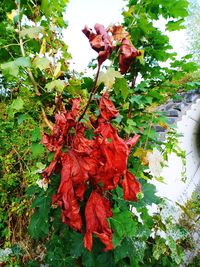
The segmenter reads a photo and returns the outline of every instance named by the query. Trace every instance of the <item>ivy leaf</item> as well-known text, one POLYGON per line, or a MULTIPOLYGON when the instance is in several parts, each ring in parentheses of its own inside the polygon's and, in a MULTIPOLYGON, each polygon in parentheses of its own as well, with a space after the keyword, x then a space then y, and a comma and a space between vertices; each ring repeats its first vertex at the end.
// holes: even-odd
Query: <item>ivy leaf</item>
POLYGON ((33 66, 40 69, 41 71, 46 69, 50 67, 50 65, 51 61, 47 58, 46 57, 42 57, 36 56, 34 60, 33 61, 33 66))
POLYGON ((56 80, 55 80, 51 82, 46 84, 45 88, 49 91, 50 91, 50 92, 54 90, 54 89, 59 92, 62 92, 63 90, 66 86, 66 84, 64 80, 58 80, 60 79, 56 80))
POLYGON ((13 110, 18 111, 22 110, 24 106, 24 102, 22 98, 20 97, 18 97, 14 100, 13 101, 9 108, 13 110))
POLYGON ((116 80, 114 84, 114 90, 116 95, 118 95, 120 92, 122 96, 125 101, 129 94, 129 87, 125 78, 116 78, 116 80))

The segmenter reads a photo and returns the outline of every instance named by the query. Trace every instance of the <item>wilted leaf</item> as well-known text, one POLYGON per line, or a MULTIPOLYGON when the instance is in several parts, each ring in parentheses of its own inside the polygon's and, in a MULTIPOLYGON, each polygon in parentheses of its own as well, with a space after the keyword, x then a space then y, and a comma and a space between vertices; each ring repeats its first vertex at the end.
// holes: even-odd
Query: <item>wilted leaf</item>
POLYGON ((11 62, 1 64, 1 69, 2 69, 4 73, 17 77, 19 72, 19 67, 29 67, 31 66, 31 62, 29 57, 20 57, 13 61, 9 61, 11 62))
POLYGON ((19 69, 15 61, 11 61, 11 62, 1 64, 1 68, 2 70, 5 74, 9 74, 9 75, 17 77, 18 75, 19 69))
POLYGON ((112 88, 113 84, 115 83, 115 79, 118 78, 122 78, 122 76, 117 70, 116 72, 113 68, 109 68, 105 71, 107 72, 100 72, 97 84, 100 85, 98 84, 104 83, 107 88, 112 88))
POLYGON ((36 26, 38 27, 33 27, 25 28, 20 31, 20 36, 23 37, 27 36, 32 39, 34 38, 38 38, 39 33, 43 33, 44 31, 44 27, 40 26, 36 26))
POLYGON ((18 9, 14 9, 10 12, 12 13, 7 13, 7 17, 8 19, 13 21, 15 17, 19 15, 18 9))
POLYGON ((146 158, 148 150, 144 150, 143 148, 139 147, 138 147, 134 153, 133 155, 136 157, 140 158, 140 159, 143 164, 143 165, 147 165, 148 163, 147 156, 146 158))
POLYGON ((58 62, 54 71, 53 77, 54 76, 56 78, 58 78, 60 76, 61 72, 61 66, 62 66, 61 62, 58 62))
POLYGON ((56 90, 59 92, 62 92, 63 90, 66 86, 66 82, 63 80, 55 80, 51 82, 47 84, 46 84, 45 88, 49 91, 51 91, 55 89, 56 90))
POLYGON ((36 56, 33 61, 33 66, 34 66, 40 69, 41 71, 46 69, 50 67, 50 65, 51 61, 47 58, 46 57, 42 57, 36 56))

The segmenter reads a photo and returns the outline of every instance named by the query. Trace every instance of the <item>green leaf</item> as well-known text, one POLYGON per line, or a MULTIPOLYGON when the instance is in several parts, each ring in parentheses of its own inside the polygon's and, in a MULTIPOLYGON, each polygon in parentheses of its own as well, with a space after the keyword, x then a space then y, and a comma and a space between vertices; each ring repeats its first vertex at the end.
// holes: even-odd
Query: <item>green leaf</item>
POLYGON ((153 256, 157 261, 161 256, 161 255, 165 254, 166 250, 167 252, 167 247, 165 243, 165 240, 161 238, 158 238, 157 240, 156 238, 156 242, 153 247, 153 256))
POLYGON ((139 201, 137 202, 133 202, 132 205, 137 208, 138 207, 143 207, 147 205, 151 205, 152 203, 159 204, 161 202, 161 198, 155 195, 156 191, 156 187, 154 185, 147 182, 143 180, 140 180, 140 182, 142 186, 142 190, 141 190, 143 194, 143 198, 139 201))
POLYGON ((71 235, 71 242, 70 251, 70 255, 74 257, 79 257, 84 253, 85 249, 83 245, 83 235, 79 233, 73 232, 71 235))
POLYGON ((51 61, 47 58, 46 57, 42 57, 36 56, 34 60, 33 61, 33 66, 40 69, 41 71, 46 69, 50 67, 50 65, 51 61))
POLYGON ((19 69, 15 61, 11 61, 6 63, 1 64, 1 68, 4 74, 6 75, 10 75, 16 77, 18 76, 19 69))
POLYGON ((127 119, 127 124, 124 128, 125 132, 129 134, 133 133, 135 130, 136 125, 137 125, 135 121, 132 119, 127 119))
POLYGON ((126 238, 122 243, 122 244, 115 249, 114 252, 115 263, 116 263, 122 259, 126 258, 127 256, 130 260, 131 264, 130 266, 139 266, 138 263, 143 262, 144 252, 146 247, 146 243, 143 241, 138 240, 133 238, 126 238))
POLYGON ((128 237, 133 237, 136 233, 137 225, 137 221, 134 220, 133 215, 129 210, 122 211, 116 210, 114 210, 113 213, 113 217, 110 218, 110 222, 114 233, 113 234, 113 242, 115 246, 118 246, 123 238, 128 237))
POLYGON ((17 66, 22 67, 30 67, 31 66, 31 62, 29 57, 19 57, 21 58, 17 58, 15 61, 17 65, 17 66))
POLYGON ((42 156, 44 152, 44 148, 42 144, 34 143, 33 143, 31 147, 32 157, 35 158, 40 157, 42 156))
POLYGON ((105 252, 107 253, 100 254, 97 256, 96 263, 95 265, 92 265, 92 267, 113 267, 115 266, 113 260, 114 262, 112 252, 105 252))
POLYGON ((173 31, 183 29, 185 28, 185 26, 181 24, 184 22, 184 19, 181 19, 177 21, 169 21, 166 25, 166 29, 169 31, 173 31))
POLYGON ((49 16, 50 11, 49 8, 49 0, 42 0, 41 6, 41 10, 45 13, 46 16, 49 16))
POLYGON ((42 136, 41 131, 42 130, 38 127, 35 127, 33 131, 31 133, 31 138, 30 139, 32 142, 41 141, 42 136))
POLYGON ((21 97, 17 97, 14 101, 13 99, 12 105, 11 103, 10 108, 12 108, 14 110, 18 111, 22 110, 24 106, 24 102, 21 97))
POLYGON ((83 266, 87 267, 91 267, 95 266, 94 263, 94 256, 88 251, 86 250, 85 249, 82 257, 82 260, 83 266))
POLYGON ((116 94, 117 96, 120 92, 122 96, 125 101, 129 94, 129 87, 125 78, 117 78, 116 77, 115 82, 113 87, 116 94))
POLYGON ((46 195, 43 193, 42 193, 33 201, 32 206, 32 208, 37 208, 31 217, 31 219, 28 228, 29 233, 33 239, 41 239, 47 236, 48 235, 49 227, 49 215, 51 204, 51 194, 46 195))
POLYGON ((21 58, 17 58, 16 60, 1 64, 1 68, 5 75, 6 74, 11 75, 11 76, 18 77, 19 71, 19 67, 29 67, 31 66, 31 62, 29 57, 19 57, 21 58))
POLYGON ((193 62, 189 62, 182 65, 182 70, 186 72, 192 72, 197 70, 198 68, 197 64, 193 62))
POLYGON ((49 91, 50 91, 50 92, 54 90, 54 89, 59 92, 62 92, 66 86, 66 84, 64 80, 55 80, 51 82, 47 84, 46 84, 45 88, 49 91))
POLYGON ((11 117, 12 118, 15 114, 16 113, 22 110, 23 110, 24 104, 24 102, 22 98, 20 97, 16 97, 18 98, 14 99, 10 106, 8 108, 8 113, 9 117, 11 117))
MULTIPOLYGON (((100 72, 97 83, 97 85, 101 85, 99 84, 104 83, 104 85, 108 88, 112 88, 114 83, 116 82, 114 81, 118 79, 116 78, 122 78, 122 76, 117 70, 116 72, 113 68, 109 68, 105 71, 107 72, 100 72)), ((124 80, 126 81, 125 78, 124 80)))

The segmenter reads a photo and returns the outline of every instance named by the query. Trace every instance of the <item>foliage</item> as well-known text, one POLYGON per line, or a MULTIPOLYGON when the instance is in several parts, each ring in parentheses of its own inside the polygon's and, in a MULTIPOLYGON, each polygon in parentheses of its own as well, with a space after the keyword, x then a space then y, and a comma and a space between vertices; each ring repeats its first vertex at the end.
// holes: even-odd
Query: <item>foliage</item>
POLYGON ((191 0, 193 1, 189 1, 189 9, 188 7, 189 15, 186 21, 186 26, 187 40, 189 44, 188 49, 192 55, 193 56, 193 60, 199 64, 199 60, 200 60, 199 56, 200 46, 199 47, 200 39, 200 34, 199 27, 200 23, 199 14, 200 8, 200 4, 198 0, 191 0))
MULTIPOLYGON (((196 65, 188 60, 187 56, 178 61, 170 46, 168 37, 153 25, 161 17, 166 19, 166 30, 181 30, 184 19, 187 15, 187 0, 161 1, 131 0, 127 2, 127 8, 123 11, 124 21, 123 25, 114 25, 106 29, 103 25, 97 24, 94 32, 86 26, 83 31, 98 56, 90 65, 96 72, 94 79, 83 74, 69 71, 69 62, 70 56, 67 51, 67 46, 62 39, 62 31, 67 25, 63 15, 68 0, 50 0, 34 1, 14 0, 0 2, 0 22, 2 33, 0 40, 0 56, 3 90, 1 90, 1 108, 0 137, 2 141, 0 155, 1 164, 0 197, 0 242, 2 247, 12 249, 3 261, 12 266, 22 265, 29 266, 39 266, 40 262, 53 266, 176 266, 181 263, 183 256, 182 240, 186 238, 182 229, 171 221, 163 221, 159 212, 151 215, 148 208, 153 204, 162 207, 163 200, 156 195, 156 187, 151 184, 152 174, 145 172, 149 166, 148 155, 156 147, 166 159, 173 147, 179 156, 184 157, 172 137, 162 149, 155 132, 155 125, 162 125, 169 129, 165 117, 156 110, 157 106, 176 94, 180 86, 176 81, 187 73, 196 69, 196 65), (98 179, 94 174, 90 175, 92 162, 87 165, 86 172, 90 179, 85 181, 86 188, 82 189, 82 201, 73 198, 75 184, 69 188, 72 177, 76 177, 74 165, 78 157, 69 164, 72 157, 70 153, 80 154, 79 148, 83 149, 81 159, 87 154, 90 161, 96 160, 97 172, 103 171, 100 178, 95 184, 90 177, 98 179), (94 223, 95 227, 90 229, 91 218, 83 216, 84 210, 91 191, 95 192, 97 186, 102 195, 97 197, 92 206, 95 211, 95 215, 100 217, 98 209, 100 202, 104 202, 105 209, 102 213, 108 213, 102 225, 94 223), (82 215, 83 230, 73 226, 72 221, 77 210, 82 215), (84 245, 85 228, 93 233, 93 246, 84 245), (109 243, 114 249, 104 252, 105 232, 111 232, 109 243), (119 157, 121 147, 125 148, 125 168, 119 171, 118 164, 123 164, 123 159, 119 157), (135 135, 141 137, 135 148, 131 151, 131 138, 135 135), (91 156, 87 149, 89 143, 95 146, 98 138, 99 149, 91 148, 91 156), (114 186, 107 185, 109 190, 105 190, 105 177, 109 177, 114 186), (14 253, 13 247, 17 242, 24 252, 14 253), (82 129, 82 137, 73 145, 78 134, 77 127, 82 129), (161 63, 170 59, 170 68, 162 67, 161 63), (102 65, 106 59, 110 59, 110 67, 106 68, 102 65), (141 184, 141 192, 137 195, 139 186, 133 175, 134 174, 141 184), (77 101, 81 102, 79 110, 71 104, 77 101), (129 171, 122 181, 122 174, 128 166, 129 171), (179 238, 174 241, 172 232, 179 233, 179 238), (102 199, 109 200, 110 208, 105 203, 102 199), (158 235, 161 229, 165 236, 158 235), (97 156, 101 147, 102 154, 97 156), (96 132, 100 124, 102 129, 96 132), (116 166, 115 172, 110 166, 116 166), (118 175, 118 182, 113 183, 118 175), (49 149, 48 153, 43 144, 49 149), (72 216, 67 213, 72 211, 72 216)), ((80 172, 77 177, 81 180, 86 176, 80 177, 80 172)))

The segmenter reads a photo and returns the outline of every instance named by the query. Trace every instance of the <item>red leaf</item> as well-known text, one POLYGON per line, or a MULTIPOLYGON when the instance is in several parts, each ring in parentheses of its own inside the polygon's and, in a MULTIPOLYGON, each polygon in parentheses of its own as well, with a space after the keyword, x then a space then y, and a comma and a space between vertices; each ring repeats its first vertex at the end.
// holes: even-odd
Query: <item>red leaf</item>
POLYGON ((140 137, 140 135, 135 135, 135 136, 131 138, 127 141, 126 142, 127 146, 128 144, 129 149, 130 149, 135 146, 135 144, 139 141, 140 137))
POLYGON ((114 48, 114 47, 112 44, 110 37, 107 32, 103 25, 99 24, 95 24, 96 35, 90 28, 89 29, 86 25, 85 27, 82 31, 86 36, 89 40, 91 46, 95 51, 99 53, 98 58, 99 65, 101 65, 105 60, 109 58, 114 48))
POLYGON ((135 49, 129 42, 126 38, 124 38, 121 45, 120 50, 119 64, 120 70, 121 73, 124 74, 129 70, 130 66, 133 62, 134 58, 135 58, 141 54, 141 52, 135 49))
POLYGON ((72 228, 76 230, 81 231, 82 227, 82 221, 80 213, 80 208, 77 199, 76 199, 71 178, 70 179, 71 173, 71 167, 70 158, 68 154, 64 154, 61 158, 62 163, 61 178, 60 186, 59 186, 57 194, 53 197, 53 203, 58 202, 58 203, 62 210, 62 222, 69 225, 72 228))
POLYGON ((99 123, 99 127, 94 131, 99 134, 99 138, 97 139, 99 146, 101 156, 99 159, 100 167, 99 165, 97 176, 97 181, 103 183, 103 190, 110 190, 116 188, 120 179, 121 175, 126 171, 129 149, 124 140, 119 137, 117 133, 116 129, 113 128, 111 124, 100 118, 99 123))
POLYGON ((86 233, 84 239, 84 245, 90 252, 92 249, 92 233, 96 234, 104 244, 106 246, 105 251, 112 249, 113 249, 112 238, 112 232, 108 224, 107 219, 107 218, 112 216, 112 212, 110 208, 110 204, 108 200, 106 199, 101 195, 95 191, 92 191, 92 192, 87 202, 85 210, 86 226, 86 233))
POLYGON ((109 96, 107 90, 103 95, 100 100, 100 104, 99 107, 101 116, 106 120, 111 120, 112 118, 116 118, 119 114, 117 109, 115 107, 111 100, 110 101, 109 96))
POLYGON ((129 171, 128 171, 124 174, 124 178, 122 182, 121 183, 122 186, 124 191, 124 199, 126 200, 133 201, 137 201, 137 194, 141 191, 140 184, 136 179, 134 175, 129 171))

